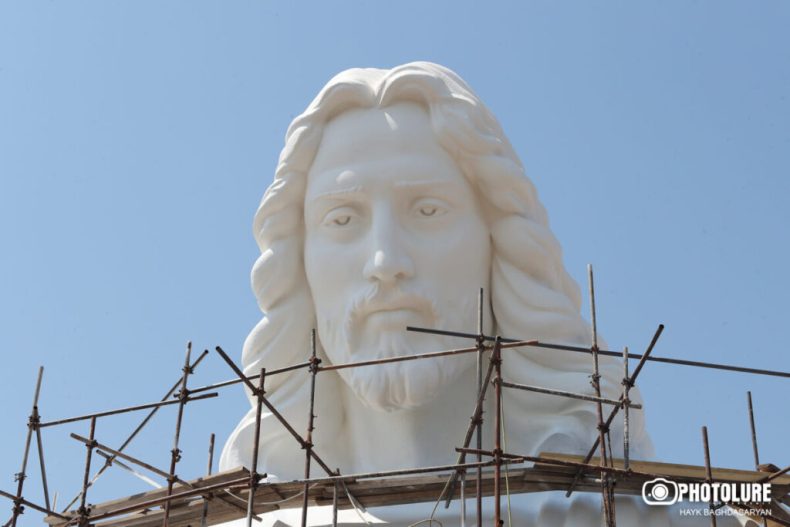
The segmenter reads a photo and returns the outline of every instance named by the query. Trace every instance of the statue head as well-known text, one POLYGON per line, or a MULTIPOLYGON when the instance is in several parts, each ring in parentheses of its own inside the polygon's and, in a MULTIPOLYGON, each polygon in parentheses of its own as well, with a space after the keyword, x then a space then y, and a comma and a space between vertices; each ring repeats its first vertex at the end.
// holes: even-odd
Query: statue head
MULTIPOLYGON (((475 287, 489 287, 490 249, 488 226, 473 187, 435 136, 427 112, 414 102, 397 102, 390 105, 348 110, 329 121, 308 174, 304 204, 304 267, 316 314, 318 333, 329 361, 338 363, 385 358, 441 349, 446 338, 405 332, 407 325, 437 328, 474 328, 476 319, 475 287)), ((451 361, 402 362, 370 367, 339 370, 341 377, 363 403, 376 408, 390 410, 403 409, 421 405, 459 377, 473 356, 451 361)))
MULTIPOLYGON (((276 172, 255 216, 254 233, 261 252, 252 272, 253 289, 264 316, 246 340, 242 360, 247 375, 305 361, 310 328, 318 327, 319 352, 328 362, 343 363, 446 349, 470 344, 453 338, 405 332, 406 325, 474 332, 477 326, 477 291, 482 287, 488 292, 484 309, 485 331, 508 336, 578 344, 589 342, 589 328, 580 315, 580 291, 563 267, 560 247, 549 227, 546 212, 514 151, 494 116, 458 75, 442 66, 418 61, 391 69, 350 69, 335 76, 288 128, 276 172)), ((427 405, 474 363, 473 356, 340 370, 340 380, 366 408, 403 411, 427 405)), ((518 382, 545 381, 550 374, 566 389, 578 390, 586 383, 592 365, 588 356, 524 348, 506 355, 507 370, 518 382)), ((519 411, 571 416, 568 421, 578 421, 578 436, 588 437, 594 411, 573 400, 526 398, 521 394, 509 396, 517 399, 519 411)), ((281 374, 266 381, 269 398, 282 408, 301 406, 307 379, 281 374)), ((619 385, 619 367, 602 363, 603 387, 619 385)), ((554 432, 535 432, 537 444, 554 432)), ((344 411, 337 403, 324 411, 344 411)))

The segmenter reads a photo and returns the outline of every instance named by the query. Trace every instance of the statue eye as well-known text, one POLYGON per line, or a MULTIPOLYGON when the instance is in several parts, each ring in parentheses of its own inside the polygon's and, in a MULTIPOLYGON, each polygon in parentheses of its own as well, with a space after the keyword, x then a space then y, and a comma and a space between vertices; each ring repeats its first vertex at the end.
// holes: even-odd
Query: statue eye
POLYGON ((419 208, 419 212, 422 216, 429 217, 436 215, 438 211, 438 207, 432 206, 424 206, 419 208))
POLYGON ((335 209, 331 211, 324 217, 323 224, 328 227, 337 228, 348 227, 354 223, 352 220, 357 217, 357 215, 353 208, 344 206, 335 209))
POLYGON ((444 215, 449 209, 448 205, 440 200, 436 199, 421 199, 413 205, 412 211, 420 218, 435 218, 444 215))

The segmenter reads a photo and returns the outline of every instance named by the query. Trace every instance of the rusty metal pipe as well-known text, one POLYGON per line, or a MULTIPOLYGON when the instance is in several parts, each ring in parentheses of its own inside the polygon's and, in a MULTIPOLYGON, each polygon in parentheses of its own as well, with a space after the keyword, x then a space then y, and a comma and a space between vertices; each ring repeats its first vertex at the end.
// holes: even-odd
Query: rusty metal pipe
MULTIPOLYGON (((16 474, 17 482, 17 488, 16 499, 21 500, 26 477, 26 473, 32 435, 34 431, 34 423, 38 415, 38 410, 37 410, 44 369, 41 365, 38 373, 32 406, 28 424, 28 429, 26 437, 22 463, 20 472, 16 474)), ((16 527, 17 520, 22 511, 19 505, 20 501, 15 501, 11 523, 12 527, 16 527)), ((40 428, 40 423, 35 425, 40 428)))
MULTIPOLYGON (((661 477, 660 474, 621 469, 616 467, 596 465, 585 463, 555 459, 538 456, 532 456, 502 452, 501 457, 506 460, 519 460, 519 462, 527 462, 563 466, 596 472, 601 472, 613 474, 625 477, 634 476, 649 478, 661 477)), ((455 447, 456 452, 464 452, 468 454, 473 454, 480 453, 485 456, 494 457, 494 451, 455 447)), ((493 461, 488 463, 493 464, 493 461)))
POLYGON ((249 491, 247 504, 246 517, 247 527, 251 527, 254 513, 254 496, 260 480, 258 473, 258 464, 261 420, 264 391, 264 386, 266 375, 266 369, 262 368, 258 377, 259 384, 253 392, 257 400, 252 458, 252 465, 249 480, 249 491))
MULTIPOLYGON (((211 476, 213 467, 213 461, 215 441, 215 435, 213 432, 210 436, 208 452, 207 476, 211 476)), ((207 527, 208 504, 208 500, 204 499, 202 508, 201 517, 201 527, 207 527)))
POLYGON ((754 415, 752 397, 751 391, 747 391, 747 398, 749 417, 751 436, 753 451, 754 460, 755 466, 755 470, 759 470, 759 457, 758 448, 754 415))
POLYGON ((350 368, 379 365, 401 362, 424 359, 430 359, 439 357, 457 355, 476 352, 480 349, 476 346, 474 347, 463 348, 434 352, 394 357, 349 363, 337 364, 319 367, 319 371, 332 371, 350 368))
POLYGON ((495 447, 494 451, 495 471, 494 489, 495 511, 495 527, 500 527, 503 523, 501 519, 501 486, 502 446, 501 442, 502 436, 502 376, 501 367, 502 363, 500 343, 497 339, 494 346, 492 361, 494 363, 496 375, 495 382, 495 395, 496 399, 495 403, 496 413, 494 421, 494 437, 495 447))
MULTIPOLYGON (((749 417, 751 436, 752 446, 756 471, 759 471, 759 455, 754 415, 751 391, 747 391, 747 400, 749 417)), ((763 527, 768 527, 767 519, 763 516, 762 521, 763 527)))
MULTIPOLYGON (((702 433, 703 445, 705 460, 706 480, 709 484, 713 482, 709 447, 707 426, 702 426, 702 433)), ((709 505, 711 512, 711 523, 712 527, 716 527, 716 516, 714 512, 714 507, 712 499, 709 505)))
MULTIPOLYGON (((604 423, 601 397, 597 329, 594 282, 594 278, 592 264, 587 264, 588 276, 591 319, 591 352, 593 364, 593 374, 590 381, 596 396, 596 410, 599 446, 600 446, 600 466, 608 466, 608 461, 605 437, 610 427, 604 423)), ((614 527, 613 519, 614 515, 612 498, 609 491, 608 474, 602 473, 601 482, 601 491, 605 520, 607 527, 614 527)))
MULTIPOLYGON (((314 408, 315 398, 316 378, 320 361, 317 357, 316 344, 316 330, 312 329, 310 334, 311 352, 310 362, 311 362, 310 372, 311 376, 310 385, 310 397, 308 422, 305 445, 306 450, 304 476, 306 480, 310 478, 310 469, 311 453, 313 446, 312 438, 314 427, 314 408)), ((309 498, 309 483, 304 483, 303 496, 301 526, 306 527, 307 523, 307 519, 309 498)))
MULTIPOLYGON (((229 386, 240 384, 243 382, 242 379, 236 378, 225 381, 196 388, 190 390, 190 393, 199 393, 229 386)), ((304 368, 307 368, 311 365, 309 361, 273 370, 267 371, 266 375, 269 377, 279 374, 285 373, 304 368)), ((259 379, 257 375, 244 377, 251 382, 259 379)))
MULTIPOLYGON (((152 486, 154 488, 161 488, 161 485, 152 479, 140 473, 130 466, 109 454, 97 449, 96 454, 108 461, 112 463, 113 466, 117 466, 152 486)), ((90 482, 87 488, 91 488, 90 482)))
POLYGON ((630 441, 629 432, 629 411, 631 407, 636 407, 636 405, 632 405, 629 397, 631 385, 629 372, 628 353, 628 346, 623 349, 623 377, 622 381, 623 387, 623 395, 621 399, 623 406, 623 451, 624 469, 629 470, 630 441))
MULTIPOLYGON (((513 388, 531 392, 540 393, 593 402, 598 402, 609 405, 618 406, 622 406, 624 403, 622 399, 618 400, 576 393, 553 389, 502 381, 501 384, 504 387, 513 388)), ((643 405, 629 403, 628 406, 632 408, 641 409, 643 405)))
POLYGON ((29 507, 39 512, 59 518, 63 520, 69 520, 72 519, 59 513, 42 506, 38 505, 27 500, 23 498, 19 498, 13 494, 0 490, 0 496, 7 498, 12 501, 16 503, 18 501, 22 505, 29 507))
MULTIPOLYGON (((148 409, 157 408, 165 406, 180 404, 179 400, 164 401, 134 406, 113 410, 64 419, 42 423, 41 428, 71 423, 84 420, 88 420, 92 418, 98 418, 125 413, 148 409)), ((190 402, 217 397, 217 392, 210 393, 194 397, 188 397, 185 402, 190 402)))
POLYGON ((332 527, 337 527, 338 523, 338 517, 337 519, 338 511, 338 485, 336 481, 333 486, 333 506, 332 523, 332 527))
POLYGON ((113 456, 129 461, 150 471, 164 478, 170 477, 169 476, 168 472, 157 468, 130 455, 111 448, 97 441, 86 438, 77 434, 71 433, 70 436, 74 439, 87 445, 92 442, 95 443, 95 447, 113 456))
MULTIPOLYGON (((331 476, 327 476, 308 480, 311 485, 336 482, 345 483, 352 483, 359 480, 391 477, 398 476, 413 475, 440 472, 458 471, 471 469, 475 469, 479 466, 486 467, 494 466, 494 461, 469 462, 468 463, 441 465, 436 466, 373 472, 331 476)), ((519 464, 524 462, 526 458, 522 456, 514 456, 502 460, 502 464, 519 464)), ((289 483, 303 483, 303 480, 296 480, 289 483)), ((473 454, 478 451, 473 449, 473 454)))
POLYGON ((93 449, 97 446, 95 439, 96 417, 92 417, 90 421, 89 439, 85 444, 87 450, 80 504, 78 511, 80 518, 80 525, 87 524, 87 520, 89 512, 86 507, 87 493, 93 449))
POLYGON ((35 430, 37 446, 42 484, 45 501, 45 505, 47 509, 52 509, 50 502, 48 485, 46 471, 44 456, 43 446, 40 428, 36 424, 35 430))
MULTIPOLYGON (((173 445, 171 452, 171 459, 167 481, 167 495, 172 494, 173 487, 175 480, 175 472, 176 466, 181 457, 181 451, 179 448, 179 444, 181 429, 185 407, 188 396, 187 384, 190 373, 190 363, 192 344, 191 341, 187 343, 186 355, 184 364, 181 384, 181 388, 178 394, 178 400, 179 404, 177 414, 173 445)), ((169 523, 170 509, 170 501, 165 503, 163 527, 168 527, 169 523)))
MULTIPOLYGON (((476 348, 477 352, 476 361, 477 388, 478 400, 483 392, 483 357, 485 349, 484 330, 483 320, 484 312, 483 306, 484 296, 483 288, 480 288, 478 299, 478 323, 477 327, 478 333, 476 340, 476 348)), ((476 519, 477 527, 482 527, 482 467, 478 467, 476 473, 476 519)), ((475 411, 477 425, 476 426, 476 444, 478 449, 482 448, 482 406, 480 415, 475 411)), ((455 480, 451 482, 451 492, 446 503, 446 507, 448 507, 454 490, 455 480)), ((477 461, 482 463, 482 457, 478 454, 477 461)))
MULTIPOLYGON (((706 362, 655 356, 650 356, 648 360, 654 362, 721 370, 767 376, 790 378, 790 372, 722 364, 718 363, 706 362)), ((581 347, 535 341, 525 341, 517 339, 502 338, 502 348, 507 349, 516 343, 516 347, 525 346, 590 354, 590 349, 581 347)), ((462 338, 476 339, 477 335, 473 333, 459 332, 407 326, 407 331, 417 332, 457 337, 462 338)), ((599 356, 620 357, 622 352, 598 349, 599 356)), ((643 355, 635 354, 629 354, 630 359, 641 359, 643 355)), ((482 337, 487 341, 494 341, 495 337, 486 335, 482 337)))

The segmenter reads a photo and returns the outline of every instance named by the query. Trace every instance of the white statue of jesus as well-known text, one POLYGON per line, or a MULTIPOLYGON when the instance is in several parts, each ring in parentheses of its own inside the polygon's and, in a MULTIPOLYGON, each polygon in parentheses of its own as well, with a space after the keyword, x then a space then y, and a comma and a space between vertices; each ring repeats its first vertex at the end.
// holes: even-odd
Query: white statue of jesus
MULTIPOLYGON (((262 252, 252 271, 253 288, 264 316, 245 341, 242 361, 247 376, 301 362, 308 357, 310 328, 318 328, 318 354, 326 364, 408 355, 471 345, 456 338, 405 331, 406 325, 474 332, 477 325, 477 292, 480 287, 491 294, 484 306, 485 333, 589 347, 590 329, 580 314, 580 291, 563 267, 561 251, 532 183, 494 116, 458 75, 439 65, 419 61, 392 69, 351 69, 334 77, 289 128, 273 182, 266 192, 255 217, 254 235, 262 252)), ((345 474, 454 463, 476 400, 475 355, 471 354, 320 373, 318 377, 314 445, 322 459, 345 474)), ((544 451, 585 454, 597 437, 595 405, 589 402, 507 389, 503 394, 507 452, 534 455, 544 451)), ((562 351, 521 348, 503 351, 504 378, 515 382, 590 394, 591 356, 562 351)), ((517 525, 597 527, 601 524, 600 496, 577 493, 569 500, 559 492, 512 496, 512 515, 517 525)), ((283 480, 302 478, 304 451, 271 415, 264 415, 260 435, 259 471, 283 480)), ((299 371, 266 379, 266 396, 297 429, 307 420, 309 375, 299 371)), ((220 464, 222 470, 250 464, 256 412, 250 409, 225 445, 220 464)), ((663 509, 646 507, 638 498, 617 498, 618 526, 673 526, 663 509)), ((390 524, 405 526, 428 517, 433 504, 370 511, 390 524)), ((631 412, 631 458, 648 458, 652 453, 641 412, 631 412)), ((602 396, 616 399, 622 390, 620 362, 601 358, 602 396)), ((459 524, 457 509, 440 509, 435 517, 446 527, 459 524)), ((615 455, 622 455, 621 435, 613 428, 615 455)), ((266 522, 290 521, 285 515, 269 515, 266 522)), ((484 416, 494 415, 491 396, 484 416)), ((637 388, 630 399, 640 402, 637 388)), ((492 445, 490 433, 483 444, 492 445)))

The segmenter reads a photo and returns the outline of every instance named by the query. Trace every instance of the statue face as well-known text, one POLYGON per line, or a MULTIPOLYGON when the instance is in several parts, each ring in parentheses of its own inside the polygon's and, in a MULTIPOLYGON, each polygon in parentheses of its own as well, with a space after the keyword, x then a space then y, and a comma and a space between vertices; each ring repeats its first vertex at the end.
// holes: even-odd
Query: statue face
MULTIPOLYGON (((489 232, 473 189, 452 158, 438 143, 425 110, 417 104, 401 103, 382 109, 357 109, 339 115, 326 126, 320 146, 308 176, 305 203, 305 269, 315 305, 319 337, 329 359, 335 364, 433 351, 464 345, 456 339, 406 332, 406 325, 473 331, 476 327, 477 289, 488 286, 490 271, 490 247, 489 232)), ((377 366, 339 370, 343 378, 361 400, 371 407, 389 410, 419 406, 433 397, 475 361, 472 355, 406 362, 377 366)))

